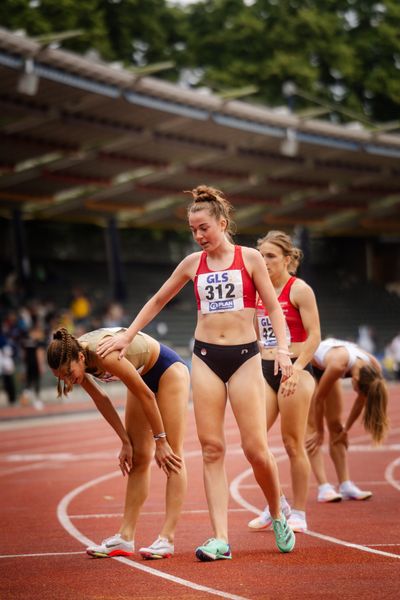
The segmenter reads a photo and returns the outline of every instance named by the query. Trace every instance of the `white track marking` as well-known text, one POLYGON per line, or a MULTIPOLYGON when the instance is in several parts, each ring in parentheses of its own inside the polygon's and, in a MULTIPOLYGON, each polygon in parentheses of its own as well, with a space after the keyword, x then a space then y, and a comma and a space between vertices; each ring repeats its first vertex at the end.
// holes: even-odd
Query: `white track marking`
POLYGON ((385 471, 385 477, 388 482, 391 485, 396 489, 400 491, 400 482, 394 478, 394 471, 400 464, 400 456, 388 465, 385 471))
POLYGON ((63 552, 43 553, 21 554, 0 555, 0 559, 9 558, 42 557, 66 556, 73 555, 81 555, 85 553, 82 551, 75 551, 73 552, 63 552))
MULTIPOLYGON (((60 502, 57 508, 57 516, 61 524, 70 535, 86 546, 94 544, 94 542, 82 534, 72 523, 68 513, 68 507, 71 501, 77 496, 88 489, 96 485, 119 475, 118 471, 99 477, 84 484, 76 488, 66 495, 60 502)), ((194 590, 200 591, 232 600, 248 600, 247 598, 225 592, 209 587, 197 584, 188 580, 168 574, 123 557, 114 557, 114 559, 130 567, 167 580, 194 590)), ((201 451, 197 450, 185 454, 187 458, 201 455, 201 451)), ((238 451, 234 450, 229 453, 242 453, 242 449, 238 449, 238 451)))
MULTIPOLYGON (((82 520, 94 518, 94 519, 103 518, 122 518, 123 513, 104 513, 102 514, 93 514, 69 515, 69 518, 76 520, 82 520)), ((182 515, 187 514, 208 514, 208 509, 197 509, 195 510, 182 510, 180 514, 182 515)), ((140 514, 141 516, 158 515, 164 515, 166 511, 141 511, 140 514)), ((243 508, 229 508, 228 511, 229 513, 238 512, 248 512, 243 508)))
MULTIPOLYGON (((369 553, 381 555, 386 557, 400 559, 400 554, 394 554, 378 550, 361 545, 355 544, 330 536, 329 536, 308 530, 302 534, 307 535, 327 541, 336 544, 369 553)), ((239 492, 239 488, 242 480, 253 474, 251 468, 244 471, 233 480, 230 486, 230 493, 239 505, 256 514, 256 515, 260 515, 261 511, 244 499, 239 492)), ((279 462, 287 458, 286 454, 276 459, 279 462)))
POLYGON ((54 461, 70 462, 71 461, 98 460, 108 460, 117 459, 117 455, 116 452, 97 452, 76 454, 69 452, 59 452, 61 453, 19 454, 11 454, 6 457, 6 462, 17 462, 54 461))
POLYGON ((371 547, 395 547, 400 546, 400 543, 389 543, 387 544, 379 543, 377 544, 366 544, 366 546, 371 547))

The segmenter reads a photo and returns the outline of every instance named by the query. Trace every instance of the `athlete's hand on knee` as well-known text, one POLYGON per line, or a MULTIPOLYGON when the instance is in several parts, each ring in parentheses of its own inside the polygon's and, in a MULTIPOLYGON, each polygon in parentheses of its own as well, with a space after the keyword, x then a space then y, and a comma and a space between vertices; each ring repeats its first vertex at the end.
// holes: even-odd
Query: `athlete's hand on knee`
POLYGON ((332 445, 341 444, 343 444, 347 450, 349 443, 348 438, 348 434, 347 430, 343 427, 341 431, 336 435, 332 437, 332 445))
POLYGON ((122 359, 125 355, 127 346, 131 343, 132 339, 126 332, 122 332, 115 336, 107 336, 100 341, 97 348, 96 352, 99 356, 103 358, 112 352, 116 350, 120 350, 119 357, 117 358, 122 359))
POLYGON ((298 383, 299 377, 299 373, 298 369, 294 368, 293 373, 290 377, 286 378, 282 376, 281 383, 279 388, 279 392, 285 397, 292 395, 296 390, 298 383))
POLYGON ((123 443, 121 450, 119 454, 119 465, 123 476, 128 475, 131 471, 133 467, 133 450, 132 445, 128 442, 123 443))
POLYGON ((155 459, 157 464, 165 473, 168 477, 172 472, 178 473, 182 466, 182 458, 174 453, 165 437, 161 440, 157 440, 156 444, 155 459))
POLYGON ((306 439, 306 444, 305 444, 307 452, 311 455, 313 455, 323 443, 324 434, 322 430, 322 433, 317 431, 312 434, 306 439))

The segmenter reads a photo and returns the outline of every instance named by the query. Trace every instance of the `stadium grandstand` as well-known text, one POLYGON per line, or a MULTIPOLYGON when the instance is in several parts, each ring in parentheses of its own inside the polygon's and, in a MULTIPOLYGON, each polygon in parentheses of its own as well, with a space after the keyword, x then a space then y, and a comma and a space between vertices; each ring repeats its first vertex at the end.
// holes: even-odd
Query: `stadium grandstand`
MULTIPOLYGON (((300 275, 313 284, 320 307, 323 333, 355 339, 360 325, 366 324, 374 330, 379 352, 397 332, 396 324, 400 316, 400 134, 388 128, 368 128, 357 122, 339 126, 330 120, 315 117, 321 110, 293 113, 286 106, 278 110, 186 88, 68 52, 0 28, 0 247, 1 305, 3 315, 33 301, 52 305, 52 310, 68 309, 74 288, 83 290, 90 300, 96 325, 100 323, 111 302, 122 304, 126 322, 193 245, 185 223, 188 197, 184 192, 203 182, 224 190, 234 206, 239 242, 251 245, 270 229, 282 229, 296 236, 306 255, 300 275)), ((182 291, 177 301, 163 311, 162 321, 154 324, 156 334, 188 356, 195 318, 190 289, 182 291)))

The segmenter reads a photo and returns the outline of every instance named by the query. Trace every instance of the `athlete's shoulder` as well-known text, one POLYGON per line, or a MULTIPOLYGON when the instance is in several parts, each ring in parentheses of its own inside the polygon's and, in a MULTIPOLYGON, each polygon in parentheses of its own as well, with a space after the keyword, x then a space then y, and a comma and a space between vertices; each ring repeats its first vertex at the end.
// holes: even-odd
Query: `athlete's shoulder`
POLYGON ((195 273, 197 269, 203 252, 201 251, 197 251, 190 254, 183 258, 176 269, 178 271, 186 273, 191 279, 195 273))
POLYGON ((240 249, 241 247, 242 254, 249 255, 249 256, 251 255, 256 256, 254 255, 259 255, 261 256, 258 250, 254 248, 246 246, 243 246, 239 245, 240 249))
POLYGON ((241 249, 243 259, 253 262, 253 261, 257 261, 262 260, 260 261, 264 262, 259 251, 257 249, 245 246, 239 246, 241 249))
POLYGON ((188 255, 182 260, 180 264, 191 265, 195 264, 193 263, 198 263, 203 253, 203 251, 197 251, 188 255))
POLYGON ((294 278, 291 285, 291 293, 295 295, 296 296, 300 294, 301 295, 307 294, 308 295, 315 297, 315 294, 313 289, 307 282, 300 278, 296 277, 294 277, 294 278))

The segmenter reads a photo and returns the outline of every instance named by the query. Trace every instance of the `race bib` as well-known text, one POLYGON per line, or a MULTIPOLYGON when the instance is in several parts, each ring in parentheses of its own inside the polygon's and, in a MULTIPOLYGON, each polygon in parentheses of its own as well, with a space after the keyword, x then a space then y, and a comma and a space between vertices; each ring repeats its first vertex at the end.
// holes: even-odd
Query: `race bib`
MULTIPOLYGON (((260 340, 264 348, 273 348, 277 346, 277 341, 269 316, 263 315, 257 317, 259 329, 260 336, 260 340)), ((286 331, 286 338, 288 346, 291 344, 291 337, 289 329, 286 323, 285 325, 286 331)))
POLYGON ((203 314, 241 310, 244 308, 243 295, 243 284, 241 270, 228 270, 202 274, 198 275, 197 286, 200 299, 200 309, 203 314))

